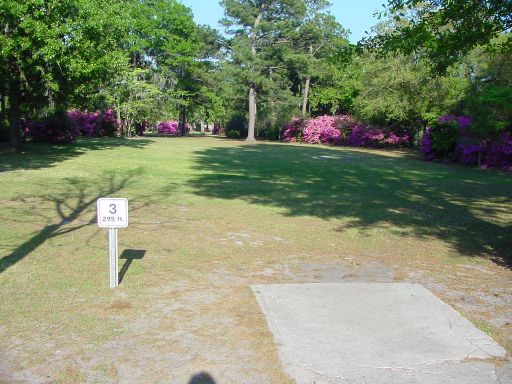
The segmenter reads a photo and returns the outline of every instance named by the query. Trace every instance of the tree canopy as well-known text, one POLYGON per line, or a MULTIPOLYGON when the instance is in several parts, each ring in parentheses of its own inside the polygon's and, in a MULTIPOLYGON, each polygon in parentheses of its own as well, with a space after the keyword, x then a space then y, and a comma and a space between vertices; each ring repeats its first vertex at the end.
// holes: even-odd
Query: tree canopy
POLYGON ((107 3, 97 0, 5 0, 0 3, 0 65, 7 70, 0 72, 0 140, 9 127, 11 145, 17 148, 22 138, 22 130, 34 120, 64 113, 72 109, 84 111, 109 111, 108 116, 114 116, 121 135, 130 137, 141 126, 155 126, 165 120, 178 120, 179 134, 185 134, 193 122, 203 127, 215 124, 232 137, 279 139, 284 126, 295 117, 306 118, 324 115, 348 114, 369 124, 411 132, 418 141, 427 126, 444 114, 471 114, 474 122, 472 129, 483 136, 510 130, 512 97, 511 84, 511 2, 503 0, 389 0, 372 35, 356 45, 348 42, 348 32, 329 12, 330 3, 326 0, 220 0, 226 16, 221 21, 227 36, 210 27, 195 24, 191 10, 176 0, 114 0, 107 3))
POLYGON ((102 82, 107 81, 123 63, 123 56, 117 48, 123 42, 118 38, 124 36, 127 16, 122 0, 115 0, 107 3, 97 0, 52 0, 44 1, 32 0, 22 1, 6 0, 0 4, 0 17, 3 32, 0 36, 0 67, 8 69, 1 73, 3 88, 1 94, 9 97, 9 117, 11 128, 11 143, 15 148, 20 143, 20 127, 22 115, 27 109, 40 109, 49 104, 63 106, 75 100, 95 93, 102 82))
POLYGON ((506 39, 496 44, 492 41, 501 34, 510 31, 512 27, 512 1, 505 0, 389 0, 386 11, 380 13, 380 17, 389 15, 394 24, 392 28, 371 38, 367 38, 365 42, 367 46, 387 52, 401 52, 407 55, 416 52, 423 53, 430 63, 435 71, 442 74, 450 66, 466 55, 475 47, 490 44, 489 48, 495 49, 499 51, 510 51, 512 47, 512 36, 508 35, 506 39))

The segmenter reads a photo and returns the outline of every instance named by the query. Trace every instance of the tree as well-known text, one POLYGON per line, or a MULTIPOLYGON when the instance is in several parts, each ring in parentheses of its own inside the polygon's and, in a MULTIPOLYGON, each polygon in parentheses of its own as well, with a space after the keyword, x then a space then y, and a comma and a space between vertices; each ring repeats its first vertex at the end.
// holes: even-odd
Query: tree
POLYGON ((164 92, 159 88, 157 83, 154 78, 154 74, 148 69, 143 69, 137 68, 134 70, 128 70, 122 73, 117 76, 117 82, 113 85, 110 95, 113 103, 118 114, 118 120, 121 131, 121 135, 125 137, 131 137, 136 123, 141 123, 145 120, 150 120, 155 113, 154 106, 159 105, 160 99, 164 97, 164 92))
MULTIPOLYGON (((465 105, 466 113, 470 114, 473 118, 472 130, 477 136, 488 137, 507 129, 512 132, 512 52, 491 52, 483 47, 476 47, 463 61, 471 85, 467 92, 465 105)), ((501 36, 496 40, 504 40, 507 36, 501 36)))
POLYGON ((408 128, 416 132, 442 115, 450 112, 461 104, 469 84, 463 73, 457 73, 456 69, 452 70, 443 77, 432 75, 425 64, 417 61, 413 56, 397 55, 383 60, 370 52, 356 58, 352 68, 358 68, 357 72, 352 72, 357 78, 355 85, 358 94, 353 101, 353 111, 359 117, 365 120, 384 125, 397 125, 408 128))
POLYGON ((302 115, 306 115, 310 91, 311 81, 313 76, 320 76, 325 68, 326 60, 336 54, 336 51, 340 46, 349 44, 346 38, 347 32, 336 20, 332 15, 325 13, 326 9, 331 4, 326 0, 306 0, 307 11, 301 24, 295 39, 294 46, 294 52, 289 58, 304 83, 302 105, 301 109, 302 115))
POLYGON ((20 142, 22 117, 28 114, 35 109, 63 107, 73 97, 79 98, 93 89, 97 90, 100 84, 108 79, 123 62, 125 56, 118 48, 118 42, 125 34, 125 13, 122 0, 114 0, 107 3, 99 0, 50 0, 43 2, 36 0, 19 1, 15 0, 5 0, 0 3, 0 23, 3 32, 0 36, 0 67, 7 69, 2 71, 0 83, 6 83, 6 90, 10 130, 10 142, 12 147, 18 149, 20 142))
POLYGON ((198 32, 200 47, 198 53, 198 59, 199 65, 196 73, 198 76, 197 80, 200 86, 194 97, 195 116, 201 123, 201 131, 205 128, 204 124, 212 123, 219 123, 225 115, 225 109, 222 101, 223 97, 220 92, 223 79, 218 77, 221 68, 220 64, 225 58, 225 54, 224 50, 225 44, 225 40, 218 31, 207 26, 203 25, 198 27, 198 32))
POLYGON ((305 12, 305 2, 300 0, 220 0, 225 9, 225 17, 222 22, 227 28, 228 32, 234 35, 230 46, 232 53, 232 59, 241 69, 240 73, 241 79, 248 85, 248 104, 249 120, 247 141, 254 141, 257 109, 257 96, 258 90, 269 78, 269 72, 274 65, 268 59, 273 56, 266 54, 276 44, 286 44, 287 40, 283 38, 287 31, 293 30, 305 12))
POLYGON ((193 17, 190 9, 175 0, 148 0, 139 2, 134 9, 134 17, 133 36, 130 48, 134 70, 139 66, 161 75, 159 77, 173 80, 168 82, 167 96, 172 99, 179 115, 179 132, 184 135, 187 118, 187 109, 191 103, 192 99, 199 89, 198 79, 200 44, 197 25, 193 22, 193 17))
MULTIPOLYGON (((506 0, 389 0, 386 11, 380 16, 389 14, 396 27, 366 39, 362 42, 367 46, 378 49, 382 52, 400 52, 406 54, 415 52, 424 54, 431 64, 434 71, 438 73, 444 73, 448 67, 456 62, 477 46, 487 44, 502 33, 509 32, 512 27, 512 1, 506 0)), ((512 47, 512 35, 509 34, 506 40, 492 48, 501 51, 510 51, 512 47)))
POLYGON ((313 115, 345 113, 352 111, 354 100, 360 89, 360 77, 361 69, 353 46, 347 43, 339 46, 335 53, 327 57, 322 60, 322 68, 319 72, 316 80, 311 89, 310 105, 313 115))

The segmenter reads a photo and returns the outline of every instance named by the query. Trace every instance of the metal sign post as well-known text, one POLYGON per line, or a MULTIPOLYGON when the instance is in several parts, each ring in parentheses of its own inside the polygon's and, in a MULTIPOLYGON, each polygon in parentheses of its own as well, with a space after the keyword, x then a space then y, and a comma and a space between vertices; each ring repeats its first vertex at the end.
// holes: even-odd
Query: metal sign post
POLYGON ((100 228, 109 228, 109 253, 110 287, 114 288, 119 286, 118 253, 118 228, 124 228, 128 226, 128 203, 127 199, 121 198, 101 198, 97 200, 97 221, 100 228))
POLYGON ((118 287, 119 283, 118 265, 118 251, 117 232, 117 228, 109 228, 109 251, 110 273, 110 288, 118 287))

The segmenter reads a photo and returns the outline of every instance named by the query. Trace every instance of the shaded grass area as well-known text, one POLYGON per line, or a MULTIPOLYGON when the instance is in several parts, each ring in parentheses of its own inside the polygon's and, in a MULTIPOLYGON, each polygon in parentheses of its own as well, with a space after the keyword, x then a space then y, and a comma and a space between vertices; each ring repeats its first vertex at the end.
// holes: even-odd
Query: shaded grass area
POLYGON ((109 196, 122 190, 128 183, 133 174, 121 177, 116 177, 112 175, 101 180, 100 186, 95 194, 87 194, 87 188, 81 180, 76 178, 65 179, 61 185, 67 186, 66 191, 59 194, 49 194, 43 197, 39 204, 51 204, 58 217, 56 221, 48 218, 43 215, 38 217, 37 210, 29 203, 25 212, 27 220, 43 220, 51 222, 21 244, 11 253, 0 260, 0 273, 21 260, 39 247, 46 241, 55 237, 65 235, 87 226, 95 225, 95 217, 91 217, 88 221, 76 223, 77 219, 87 210, 94 209, 97 199, 103 196, 109 196))
POLYGON ((88 139, 79 139, 76 143, 65 145, 49 145, 41 143, 26 143, 22 145, 20 151, 13 153, 6 143, 0 143, 0 172, 17 170, 40 169, 55 166, 61 162, 84 154, 89 151, 99 151, 112 150, 120 147, 137 148, 141 149, 152 142, 148 139, 129 140, 117 138, 92 138, 88 139))
POLYGON ((388 231, 405 237, 437 238, 453 246, 459 255, 478 257, 490 257, 498 263, 508 266, 512 266, 512 176, 506 173, 421 162, 398 155, 349 149, 334 149, 305 146, 261 144, 232 148, 210 148, 196 152, 195 169, 200 175, 190 183, 201 196, 228 199, 242 199, 252 204, 267 205, 282 209, 284 214, 290 216, 312 216, 324 219, 340 219, 339 232, 350 228, 371 229, 382 227, 388 231))

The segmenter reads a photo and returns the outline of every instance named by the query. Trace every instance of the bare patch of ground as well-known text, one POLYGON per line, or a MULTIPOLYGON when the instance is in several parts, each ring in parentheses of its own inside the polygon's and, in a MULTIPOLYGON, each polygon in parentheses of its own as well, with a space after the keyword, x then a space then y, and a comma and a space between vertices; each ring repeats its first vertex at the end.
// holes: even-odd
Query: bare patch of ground
MULTIPOLYGON (((58 331, 47 325, 46 332, 54 335, 43 342, 39 329, 17 338, 4 332, 0 333, 0 343, 11 347, 2 353, 0 376, 5 383, 29 382, 38 383, 141 383, 145 382, 188 383, 195 374, 206 372, 219 383, 243 382, 248 383, 281 383, 292 382, 283 372, 264 317, 249 288, 250 284, 324 282, 391 282, 397 279, 418 282, 474 320, 480 318, 500 331, 492 336, 506 346, 512 305, 510 288, 503 282, 485 278, 491 274, 496 277, 491 265, 460 265, 448 267, 445 273, 435 279, 428 272, 409 267, 398 267, 376 261, 365 263, 347 256, 343 261, 319 263, 269 264, 263 261, 253 261, 246 264, 243 269, 220 265, 205 273, 190 271, 187 278, 175 281, 162 280, 162 285, 150 287, 141 295, 120 289, 111 302, 98 306, 97 310, 117 326, 111 331, 118 334, 105 343, 76 345, 78 340, 67 340, 58 336, 58 331)), ((238 234, 232 234, 226 238, 251 244, 257 241, 238 234)), ((501 362, 497 367, 503 376, 509 373, 510 364, 501 362)))

